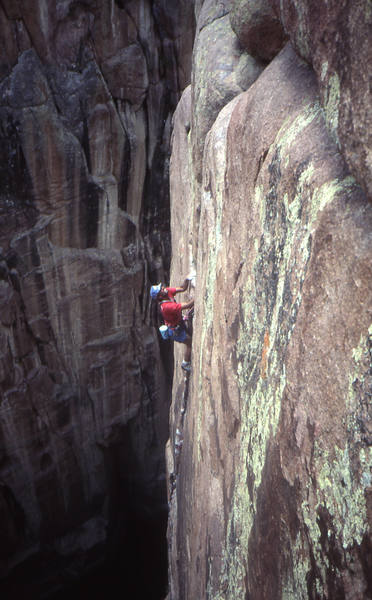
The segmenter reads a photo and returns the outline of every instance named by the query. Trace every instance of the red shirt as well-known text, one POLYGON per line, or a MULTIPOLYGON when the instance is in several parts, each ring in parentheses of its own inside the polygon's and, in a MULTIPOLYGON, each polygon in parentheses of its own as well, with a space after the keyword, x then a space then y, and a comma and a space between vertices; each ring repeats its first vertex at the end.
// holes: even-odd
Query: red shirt
POLYGON ((182 313, 181 304, 175 301, 174 296, 176 292, 176 288, 165 288, 168 294, 169 300, 162 301, 160 306, 163 317, 166 325, 172 327, 176 327, 180 322, 182 318, 182 313))

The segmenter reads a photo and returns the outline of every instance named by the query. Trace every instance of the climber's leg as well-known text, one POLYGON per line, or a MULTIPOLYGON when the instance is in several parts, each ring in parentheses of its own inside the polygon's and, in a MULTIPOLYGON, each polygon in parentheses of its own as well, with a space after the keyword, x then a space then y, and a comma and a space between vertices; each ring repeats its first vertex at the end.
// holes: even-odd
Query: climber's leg
POLYGON ((190 336, 187 336, 187 338, 185 342, 184 360, 187 362, 190 362, 191 360, 192 342, 192 340, 190 336))
POLYGON ((184 370, 189 372, 191 369, 191 361, 192 341, 192 337, 186 333, 185 325, 183 324, 177 332, 174 340, 185 345, 184 358, 181 366, 184 370))
POLYGON ((192 342, 192 338, 188 335, 186 339, 183 343, 185 344, 184 359, 181 365, 182 369, 189 372, 191 369, 191 362, 192 342))

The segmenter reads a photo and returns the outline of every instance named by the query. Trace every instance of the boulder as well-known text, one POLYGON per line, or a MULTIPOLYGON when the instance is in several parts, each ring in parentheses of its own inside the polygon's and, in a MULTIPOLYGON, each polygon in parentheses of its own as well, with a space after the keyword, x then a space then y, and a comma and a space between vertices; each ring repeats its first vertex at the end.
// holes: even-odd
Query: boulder
MULTIPOLYGON (((192 130, 193 152, 193 165, 196 170, 196 179, 200 182, 201 174, 200 164, 202 160, 205 137, 213 124, 221 108, 235 96, 248 87, 254 82, 262 70, 260 65, 240 47, 236 36, 231 27, 228 13, 221 16, 217 13, 211 20, 207 20, 204 26, 200 28, 195 44, 193 58, 192 97, 193 106, 191 126, 192 130)), ((201 18, 205 18, 205 13, 202 9, 201 18)))
POLYGON ((257 59, 263 61, 268 62, 274 58, 286 43, 287 37, 280 21, 270 4, 269 0, 233 0, 232 7, 230 13, 230 20, 232 28, 236 34, 242 46, 253 56, 257 59))

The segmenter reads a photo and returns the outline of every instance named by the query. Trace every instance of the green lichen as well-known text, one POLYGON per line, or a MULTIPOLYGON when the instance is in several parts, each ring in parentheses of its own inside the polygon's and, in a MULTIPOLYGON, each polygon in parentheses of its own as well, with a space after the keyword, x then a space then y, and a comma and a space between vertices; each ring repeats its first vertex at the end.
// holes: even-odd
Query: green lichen
MULTIPOLYGON (((366 352, 366 347, 365 340, 366 336, 362 334, 360 337, 359 343, 357 347, 353 349, 352 354, 353 359, 356 364, 360 363, 363 357, 366 352)), ((367 336, 372 336, 372 325, 371 325, 368 330, 367 336)))
MULTIPOLYGON (((256 186, 255 201, 259 206, 262 234, 252 274, 243 289, 241 305, 240 334, 237 343, 238 368, 237 375, 242 404, 241 413, 239 479, 235 485, 231 512, 229 516, 227 534, 228 544, 220 581, 227 590, 226 597, 238 600, 245 598, 245 585, 240 584, 246 577, 249 539, 257 510, 257 496, 266 459, 268 444, 277 431, 286 376, 283 358, 294 328, 297 312, 301 303, 301 292, 311 252, 311 234, 321 211, 341 193, 348 192, 356 183, 351 177, 329 181, 318 187, 314 183, 314 167, 310 164, 300 176, 293 197, 277 198, 273 188, 265 194, 262 186, 256 186), (288 276, 292 282, 288 296, 288 276), (264 356, 266 368, 261 367, 264 356), (246 483, 251 480, 250 490, 246 483)), ((318 465, 322 480, 319 489, 320 497, 329 492, 331 474, 343 478, 346 483, 344 496, 334 497, 334 505, 329 501, 329 513, 334 514, 336 505, 351 517, 352 523, 343 534, 344 544, 349 545, 352 539, 359 540, 365 523, 365 512, 358 482, 352 483, 349 456, 342 451, 332 462, 326 461, 318 465), (348 504, 345 498, 351 494, 348 504)), ((276 154, 272 147, 272 165, 288 165, 288 155, 295 140, 322 112, 318 104, 306 105, 300 115, 283 125, 276 139, 276 154)), ((309 504, 304 503, 302 511, 311 536, 317 546, 319 538, 319 529, 309 504)), ((305 570, 311 567, 301 559, 301 568, 292 576, 305 587, 305 570)), ((296 588, 287 581, 283 598, 296 598, 296 588)), ((316 557, 322 562, 320 546, 316 557)), ((217 600, 218 594, 210 597, 217 600)))
MULTIPOLYGON (((294 0, 294 5, 297 12, 297 25, 295 35, 296 45, 301 55, 305 58, 309 58, 310 54, 309 43, 309 35, 307 31, 307 25, 309 22, 308 10, 308 6, 303 2, 296 0, 294 0)), ((281 9, 283 12, 283 0, 281 0, 281 9)))
POLYGON ((336 179, 326 182, 320 187, 315 189, 313 194, 311 212, 311 221, 315 222, 318 212, 322 210, 340 193, 348 193, 357 186, 355 179, 351 176, 348 176, 341 180, 336 179))
POLYGON ((280 146, 281 152, 284 162, 284 166, 289 165, 290 155, 289 151, 296 141, 297 137, 302 135, 305 129, 316 119, 322 114, 322 108, 318 102, 312 102, 306 104, 301 112, 293 119, 293 116, 289 116, 284 122, 279 130, 274 144, 280 146))
POLYGON ((321 79, 323 82, 325 78, 328 71, 328 61, 326 61, 322 64, 321 71, 321 79))
POLYGON ((347 447, 343 449, 339 448, 334 449, 335 458, 331 458, 329 453, 315 443, 314 462, 314 467, 317 473, 317 489, 312 491, 317 495, 312 498, 311 504, 307 501, 302 502, 302 512, 303 520, 306 526, 313 555, 318 569, 317 584, 321 591, 321 582, 325 582, 329 569, 334 568, 325 552, 321 540, 321 531, 317 521, 320 508, 328 510, 333 527, 327 532, 330 539, 335 535, 337 540, 342 545, 346 564, 352 562, 351 554, 354 544, 360 544, 369 527, 366 510, 365 490, 370 484, 370 470, 372 466, 372 456, 370 449, 361 451, 360 460, 363 470, 360 478, 355 478, 355 472, 350 455, 351 449, 347 447))
MULTIPOLYGON (((324 503, 330 513, 334 517, 334 526, 338 538, 342 543, 344 549, 351 547, 355 541, 359 545, 367 528, 366 506, 363 482, 354 478, 354 471, 351 461, 349 448, 341 449, 335 447, 335 457, 332 461, 323 451, 319 459, 323 462, 318 475, 318 494, 324 496, 324 503)), ((315 460, 319 460, 316 455, 317 449, 315 446, 315 460)))
POLYGON ((324 102, 325 118, 331 133, 333 137, 339 146, 338 131, 339 110, 340 102, 340 80, 338 74, 334 73, 329 78, 325 97, 324 102))
POLYGON ((282 589, 282 600, 297 600, 308 597, 307 582, 307 575, 311 568, 311 564, 307 552, 307 548, 304 548, 304 542, 300 532, 299 532, 294 543, 293 542, 292 552, 294 567, 290 577, 287 577, 287 580, 283 582, 282 589))
POLYGON ((370 327, 367 334, 363 335, 357 347, 353 349, 352 354, 355 364, 354 372, 350 377, 349 396, 346 400, 346 406, 349 411, 345 424, 348 434, 345 448, 336 447, 331 450, 325 449, 316 441, 314 445, 314 452, 313 456, 314 470, 317 474, 317 488, 311 487, 310 498, 302 503, 302 515, 308 531, 308 536, 318 571, 317 586, 326 581, 326 572, 332 567, 321 543, 321 532, 317 519, 320 509, 326 510, 330 518, 331 528, 328 532, 329 537, 335 536, 338 544, 342 547, 346 564, 352 561, 351 553, 355 544, 360 545, 369 528, 367 513, 365 491, 371 485, 372 457, 372 448, 365 446, 356 429, 356 420, 357 402, 355 388, 352 382, 361 379, 365 370, 364 359, 366 352, 366 339, 371 335, 372 327, 370 327))

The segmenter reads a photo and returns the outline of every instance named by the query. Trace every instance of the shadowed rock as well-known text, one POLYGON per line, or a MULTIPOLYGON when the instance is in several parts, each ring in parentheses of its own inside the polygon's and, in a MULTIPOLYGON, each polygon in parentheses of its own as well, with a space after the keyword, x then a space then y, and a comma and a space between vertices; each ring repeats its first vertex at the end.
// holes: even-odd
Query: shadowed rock
POLYGON ((233 0, 230 15, 230 20, 232 28, 236 34, 242 46, 253 56, 259 60, 266 61, 272 60, 282 48, 286 42, 287 38, 279 19, 275 14, 270 4, 269 0, 233 0))
POLYGON ((0 61, 0 354, 0 515, 5 526, 0 549, 0 588, 3 595, 40 597, 106 561, 123 547, 122 564, 134 564, 123 583, 130 595, 138 566, 149 560, 148 548, 159 535, 157 558, 151 557, 149 576, 136 583, 139 596, 150 589, 160 596, 164 590, 166 574, 164 556, 166 505, 164 446, 168 435, 167 414, 170 379, 163 367, 157 337, 150 318, 147 289, 152 278, 164 278, 169 268, 169 201, 167 168, 171 116, 183 89, 189 82, 194 23, 193 6, 184 1, 168 16, 162 3, 148 1, 110 2, 12 2, 5 0, 0 7, 1 56, 0 61))

